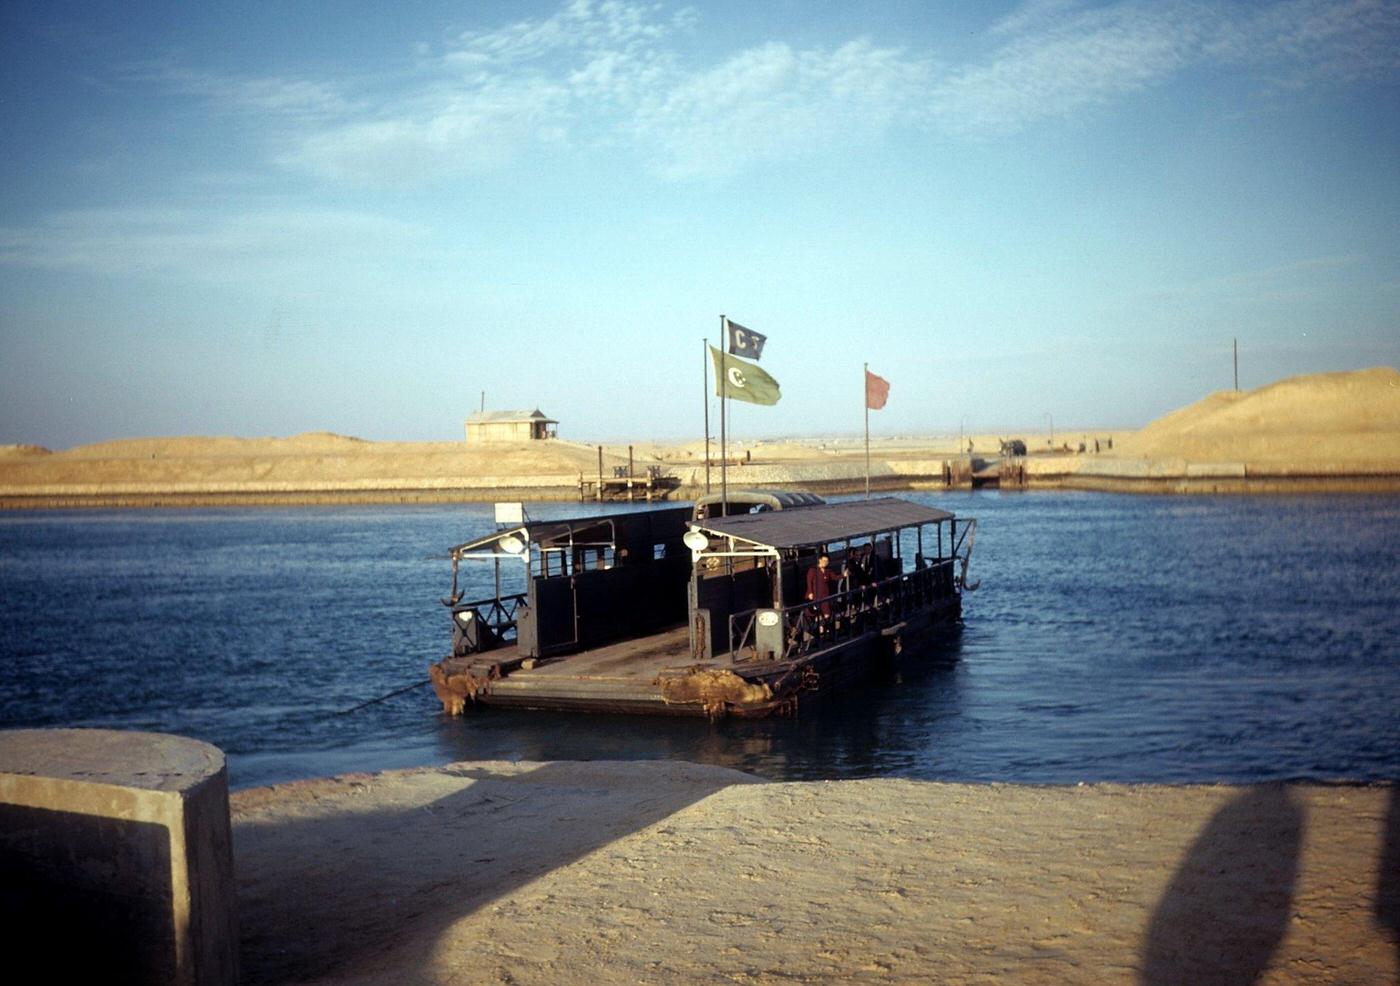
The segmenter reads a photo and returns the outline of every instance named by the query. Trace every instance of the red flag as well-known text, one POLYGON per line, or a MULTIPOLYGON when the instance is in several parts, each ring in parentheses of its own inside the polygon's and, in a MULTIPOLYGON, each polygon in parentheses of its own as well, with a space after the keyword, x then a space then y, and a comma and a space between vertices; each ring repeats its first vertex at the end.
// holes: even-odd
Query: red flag
POLYGON ((867 370, 865 374, 865 396, 867 408, 876 410, 881 409, 885 406, 888 396, 890 387, 889 382, 867 370))

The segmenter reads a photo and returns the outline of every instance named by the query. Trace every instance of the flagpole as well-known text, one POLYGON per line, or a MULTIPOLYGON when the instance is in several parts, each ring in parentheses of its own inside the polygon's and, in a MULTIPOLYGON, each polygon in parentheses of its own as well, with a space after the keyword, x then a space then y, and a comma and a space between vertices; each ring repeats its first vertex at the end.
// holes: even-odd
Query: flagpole
POLYGON ((869 395, 868 391, 869 383, 868 362, 863 364, 862 390, 864 395, 864 422, 865 444, 865 498, 870 499, 870 450, 869 427, 869 395))
POLYGON ((725 357, 726 349, 724 337, 725 333, 726 315, 720 314, 720 344, 719 348, 721 355, 719 374, 721 379, 721 405, 720 409, 721 425, 721 484, 722 506, 721 515, 727 515, 727 440, 726 429, 727 407, 727 373, 725 369, 727 361, 725 357))
POLYGON ((707 495, 711 492, 710 433, 709 429, 708 400, 708 341, 702 337, 702 369, 704 409, 705 486, 707 495))

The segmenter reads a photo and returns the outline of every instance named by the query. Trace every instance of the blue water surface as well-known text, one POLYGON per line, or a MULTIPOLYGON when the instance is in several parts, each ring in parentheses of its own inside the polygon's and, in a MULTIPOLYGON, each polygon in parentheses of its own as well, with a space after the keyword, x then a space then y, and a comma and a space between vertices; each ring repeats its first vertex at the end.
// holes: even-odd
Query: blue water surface
MULTIPOLYGON (((301 777, 472 759, 682 759, 725 765, 784 780, 876 776, 1049 783, 1092 781, 1236 782, 1284 779, 1400 780, 1400 497, 1180 497, 978 492, 909 496, 979 520, 963 626, 893 674, 785 720, 716 722, 480 710, 449 719, 426 685, 349 713, 361 702, 425 679, 427 666, 448 649, 446 548, 492 529, 490 505, 25 512, 0 513, 0 727, 77 726, 159 730, 199 737, 227 751, 232 784, 241 787, 301 777)), ((595 512, 576 504, 531 505, 538 519, 595 512)), ((488 595, 485 570, 472 588, 488 595)))

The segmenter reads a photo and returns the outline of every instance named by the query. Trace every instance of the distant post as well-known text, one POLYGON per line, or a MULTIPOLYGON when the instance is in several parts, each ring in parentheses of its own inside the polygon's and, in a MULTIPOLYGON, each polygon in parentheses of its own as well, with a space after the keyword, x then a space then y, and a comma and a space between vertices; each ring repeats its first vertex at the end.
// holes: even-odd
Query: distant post
POLYGON ((1238 341, 1236 336, 1233 340, 1234 370, 1234 391, 1239 392, 1238 365, 1238 341))

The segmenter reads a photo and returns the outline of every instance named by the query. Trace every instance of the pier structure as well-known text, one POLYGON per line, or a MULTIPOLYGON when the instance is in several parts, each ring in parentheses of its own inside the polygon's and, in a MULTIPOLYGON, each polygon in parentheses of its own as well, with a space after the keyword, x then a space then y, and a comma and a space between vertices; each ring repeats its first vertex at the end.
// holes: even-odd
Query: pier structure
POLYGON ((580 503, 591 499, 597 502, 611 501, 664 500, 682 484, 678 478, 664 475, 660 465, 647 465, 642 475, 638 475, 635 467, 633 446, 628 445, 628 461, 626 466, 614 466, 610 476, 604 476, 603 445, 597 447, 598 464, 596 481, 590 480, 580 474, 578 485, 580 503))
POLYGON ((604 477, 597 480, 589 480, 579 476, 579 501, 584 502, 591 500, 596 502, 619 501, 633 502, 640 500, 647 502, 666 500, 680 485, 679 479, 672 477, 647 474, 643 476, 622 476, 604 477))

